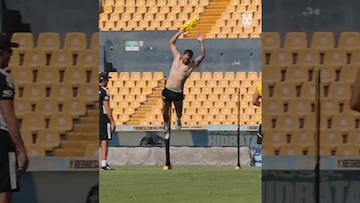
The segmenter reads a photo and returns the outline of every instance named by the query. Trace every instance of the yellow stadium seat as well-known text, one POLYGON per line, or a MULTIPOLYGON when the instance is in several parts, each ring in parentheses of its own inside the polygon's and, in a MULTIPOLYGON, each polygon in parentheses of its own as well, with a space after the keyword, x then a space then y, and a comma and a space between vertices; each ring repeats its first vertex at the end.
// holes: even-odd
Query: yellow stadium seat
POLYGON ((32 103, 44 98, 48 96, 47 95, 45 85, 44 85, 41 83, 31 83, 24 86, 24 88, 23 97, 29 99, 30 103, 31 101, 32 103))
POLYGON ((72 116, 68 113, 59 112, 51 115, 49 122, 49 128, 52 129, 57 130, 62 133, 64 133, 67 131, 72 129, 73 127, 73 123, 72 116))
POLYGON ((46 55, 44 51, 42 50, 33 50, 35 49, 26 51, 24 58, 24 65, 30 66, 35 70, 37 70, 39 66, 49 65, 47 63, 46 55))
POLYGON ((70 99, 74 97, 74 95, 73 88, 71 84, 65 84, 55 83, 51 85, 51 89, 50 94, 52 99, 56 100, 58 103, 62 103, 68 99, 70 99))
POLYGON ((39 130, 36 136, 36 144, 42 146, 47 150, 52 150, 56 147, 59 147, 60 145, 60 136, 58 131, 53 129, 41 129, 43 130, 39 130))
POLYGON ((83 100, 86 104, 91 104, 94 102, 98 101, 99 97, 98 96, 98 85, 96 84, 84 83, 80 83, 79 86, 76 98, 83 100))
POLYGON ((262 105, 263 111, 269 113, 271 115, 281 114, 285 112, 283 101, 284 100, 280 99, 264 97, 262 100, 263 100, 262 105))
POLYGON ((347 51, 356 49, 360 49, 360 33, 358 32, 341 32, 339 38, 337 45, 338 48, 343 49, 347 51))
POLYGON ((293 60, 291 51, 284 49, 276 49, 278 50, 273 50, 271 53, 269 64, 271 65, 282 66, 287 66, 293 64, 293 60))
POLYGON ((342 81, 354 81, 356 77, 359 70, 360 70, 360 66, 352 65, 346 65, 342 66, 339 80, 342 81))
POLYGON ((279 49, 281 45, 280 44, 280 36, 278 32, 265 32, 261 34, 262 42, 262 49, 267 52, 268 50, 279 49))
POLYGON ((81 66, 78 67, 70 68, 65 69, 63 81, 65 83, 74 85, 72 86, 75 87, 76 87, 83 83, 85 83, 87 82, 87 78, 86 71, 85 67, 81 66))
POLYGON ((86 107, 85 103, 81 100, 75 99, 69 99, 65 100, 62 108, 62 112, 67 112, 71 115, 76 118, 77 117, 81 116, 86 115, 86 107))
POLYGON ((291 113, 295 113, 299 115, 302 114, 309 114, 311 113, 315 115, 315 106, 316 104, 314 99, 301 99, 293 98, 295 99, 290 99, 283 103, 287 104, 287 111, 285 112, 291 113))
POLYGON ((125 6, 125 0, 115 0, 115 2, 114 6, 125 6))
POLYGON ((298 51, 298 55, 297 57, 296 64, 307 66, 315 66, 320 64, 320 54, 318 50, 309 48, 310 49, 303 49, 298 51))
POLYGON ((56 100, 48 98, 44 98, 42 99, 37 101, 36 104, 36 112, 41 113, 47 118, 52 115, 52 114, 60 111, 59 106, 56 100))
POLYGON ((61 46, 60 41, 60 37, 59 33, 53 32, 42 32, 44 33, 40 33, 38 39, 37 44, 37 48, 42 49, 47 51, 51 51, 55 50, 60 49, 61 46))
POLYGON ((110 5, 104 5, 103 8, 103 13, 108 14, 112 13, 113 11, 113 7, 110 5))
POLYGON ((335 48, 335 40, 334 33, 332 32, 314 32, 312 36, 310 48, 313 48, 318 49, 321 51, 332 48, 335 48))
MULTIPOLYGON (((97 49, 86 49, 88 50, 83 50, 79 51, 78 60, 77 58, 76 65, 79 66, 83 66, 88 67, 87 70, 93 70, 91 69, 95 66, 96 67, 98 66, 99 60, 98 62, 99 50, 97 49)), ((95 68, 97 69, 99 68, 95 68)))
POLYGON ((281 98, 293 98, 297 97, 297 87, 296 83, 286 82, 279 82, 275 84, 274 89, 274 97, 281 98))
MULTIPOLYGON (((329 86, 329 90, 328 97, 333 98, 343 99, 346 98, 350 98, 351 94, 351 83, 347 82, 334 82, 329 86)), ((327 96, 325 95, 324 95, 325 97, 327 96)))
POLYGON ((51 84, 60 82, 60 73, 59 69, 55 68, 56 67, 41 66, 38 71, 38 73, 35 81, 39 83, 46 84, 44 85, 50 86, 51 84))
POLYGON ((327 84, 334 81, 339 80, 340 67, 338 67, 331 65, 320 65, 322 66, 318 66, 320 70, 320 77, 321 83, 326 84, 327 84))
POLYGON ((333 48, 335 49, 328 49, 324 51, 324 65, 332 65, 341 66, 345 64, 347 64, 347 57, 346 52, 347 51, 336 48, 333 48))
POLYGON ((63 70, 65 69, 65 67, 71 66, 75 64, 73 58, 71 51, 65 50, 61 50, 62 49, 58 50, 54 50, 52 53, 51 59, 50 62, 50 66, 54 66, 63 70))
POLYGON ((285 37, 284 46, 284 48, 287 48, 293 50, 304 49, 308 48, 308 43, 307 36, 306 32, 288 32, 285 37))
POLYGON ((15 49, 20 50, 28 50, 34 48, 34 37, 32 33, 22 32, 14 32, 11 38, 12 43, 13 42, 15 42, 19 44, 19 47, 15 49))
MULTIPOLYGON (((302 66, 298 65, 291 65, 293 66, 289 66, 286 68, 285 81, 304 82, 308 81, 312 81, 314 77, 313 76, 314 71, 313 67, 302 66)), ((268 77, 268 74, 267 72, 265 73, 266 77, 264 79, 268 77)), ((268 72, 272 71, 270 70, 268 70, 268 72)), ((272 73, 269 73, 270 74, 272 73)))
POLYGON ((304 82, 301 86, 300 94, 299 97, 302 98, 307 98, 314 99, 318 90, 317 90, 314 82, 304 82))
POLYGON ((21 125, 21 131, 26 131, 37 132, 37 131, 45 128, 46 127, 45 116, 41 113, 35 113, 31 112, 33 113, 24 114, 22 118, 21 125))
POLYGON ((23 116, 24 115, 29 113, 34 112, 31 104, 27 98, 15 98, 14 103, 14 108, 16 117, 21 119, 23 116))
POLYGON ((63 48, 66 49, 74 51, 83 50, 87 48, 87 44, 86 33, 80 32, 69 32, 65 34, 64 44, 63 48))
POLYGON ((24 85, 28 83, 32 83, 34 81, 33 72, 31 68, 24 67, 18 66, 13 66, 11 69, 11 75, 13 79, 15 84, 19 87, 23 87, 24 85))
POLYGON ((39 157, 46 156, 46 150, 44 146, 33 144, 29 145, 26 145, 26 151, 28 156, 34 156, 39 157))

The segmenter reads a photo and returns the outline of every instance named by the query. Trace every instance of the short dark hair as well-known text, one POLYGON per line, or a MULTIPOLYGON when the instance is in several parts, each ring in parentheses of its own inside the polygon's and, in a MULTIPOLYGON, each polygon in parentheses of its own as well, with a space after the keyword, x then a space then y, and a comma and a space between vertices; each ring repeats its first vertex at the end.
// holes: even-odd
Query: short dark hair
POLYGON ((193 51, 189 49, 186 49, 183 53, 184 54, 188 54, 191 58, 193 55, 193 51))

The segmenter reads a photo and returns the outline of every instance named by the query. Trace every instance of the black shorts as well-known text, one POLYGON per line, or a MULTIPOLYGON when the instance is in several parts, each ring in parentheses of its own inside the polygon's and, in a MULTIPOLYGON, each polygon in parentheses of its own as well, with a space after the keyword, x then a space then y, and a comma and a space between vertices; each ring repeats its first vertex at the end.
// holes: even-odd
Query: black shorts
POLYGON ((102 114, 100 117, 100 125, 99 129, 100 129, 99 135, 99 139, 102 140, 110 140, 112 139, 111 124, 109 119, 106 114, 102 114))
POLYGON ((184 100, 184 96, 183 92, 175 92, 166 88, 164 88, 162 92, 162 97, 163 101, 170 102, 177 102, 182 101, 184 100))
POLYGON ((7 192, 15 192, 19 190, 19 184, 17 172, 17 159, 15 146, 8 132, 3 130, 0 130, 0 193, 7 192))

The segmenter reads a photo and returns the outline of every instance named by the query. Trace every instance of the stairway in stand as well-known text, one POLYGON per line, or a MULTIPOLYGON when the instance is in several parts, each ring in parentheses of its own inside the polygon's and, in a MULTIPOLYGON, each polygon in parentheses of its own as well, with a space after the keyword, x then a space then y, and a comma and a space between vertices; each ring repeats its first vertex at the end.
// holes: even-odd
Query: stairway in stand
POLYGON ((61 141, 61 147, 54 150, 54 155, 57 156, 80 157, 91 157, 95 154, 91 153, 97 149, 98 149, 99 137, 99 114, 98 103, 88 106, 86 115, 74 120, 74 126, 72 131, 66 133, 66 135, 61 141), (96 149, 90 149, 95 148, 96 149))
POLYGON ((196 38, 198 34, 198 33, 202 33, 204 37, 205 36, 211 31, 212 26, 216 25, 216 21, 221 18, 222 13, 226 10, 227 6, 231 3, 231 0, 218 0, 214 1, 210 1, 208 6, 207 7, 201 15, 199 19, 199 21, 195 28, 183 37, 186 38, 196 38))
POLYGON ((152 94, 150 94, 147 98, 145 102, 141 103, 140 107, 136 110, 134 114, 130 116, 129 121, 126 122, 125 125, 142 125, 142 123, 146 118, 146 116, 147 114, 152 112, 154 106, 158 104, 159 102, 163 102, 162 101, 161 93, 164 87, 164 82, 163 80, 159 80, 158 82, 158 86, 153 88, 152 90, 152 94))

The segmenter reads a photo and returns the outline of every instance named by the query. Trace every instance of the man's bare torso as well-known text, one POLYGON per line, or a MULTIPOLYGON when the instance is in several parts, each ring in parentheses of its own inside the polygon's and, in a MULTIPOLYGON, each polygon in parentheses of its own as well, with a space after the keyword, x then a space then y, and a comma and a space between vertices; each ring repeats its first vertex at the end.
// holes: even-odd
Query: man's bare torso
POLYGON ((178 58, 173 61, 173 62, 166 85, 166 87, 179 92, 182 92, 183 88, 187 78, 188 78, 191 73, 193 69, 192 67, 194 63, 192 61, 187 65, 183 64, 181 58, 181 57, 178 58))

